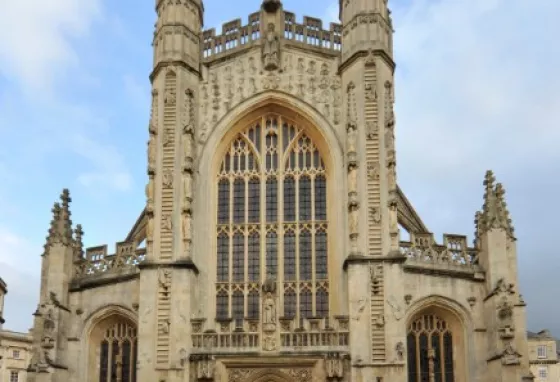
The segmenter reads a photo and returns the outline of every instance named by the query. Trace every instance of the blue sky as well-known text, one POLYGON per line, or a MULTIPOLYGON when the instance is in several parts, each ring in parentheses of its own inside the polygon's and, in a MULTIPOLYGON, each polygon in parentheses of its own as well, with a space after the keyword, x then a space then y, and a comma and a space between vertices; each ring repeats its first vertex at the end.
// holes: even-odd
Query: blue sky
MULTIPOLYGON (((398 64, 396 98, 399 183, 439 240, 443 232, 467 234, 472 240, 474 212, 482 206, 484 170, 494 169, 499 180, 505 184, 510 209, 517 229, 522 291, 529 306, 529 328, 536 330, 547 327, 560 336, 560 308, 556 301, 557 279, 560 267, 555 241, 560 204, 555 199, 560 182, 560 125, 560 77, 557 73, 560 63, 559 26, 555 17, 560 13, 559 0, 391 0, 395 26, 395 58, 398 64)), ((153 0, 119 0, 20 0, 0 2, 0 180, 0 274, 9 284, 6 310, 7 328, 23 331, 29 329, 37 302, 40 256, 49 224, 52 204, 65 186, 71 189, 73 221, 84 225, 86 246, 122 241, 143 207, 150 86, 148 79, 152 61, 151 42, 155 17, 153 0)), ((258 10, 259 0, 228 1, 206 0, 206 27, 213 27, 258 10)), ((299 16, 310 15, 330 21, 337 17, 337 1, 284 1, 284 6, 299 16)))

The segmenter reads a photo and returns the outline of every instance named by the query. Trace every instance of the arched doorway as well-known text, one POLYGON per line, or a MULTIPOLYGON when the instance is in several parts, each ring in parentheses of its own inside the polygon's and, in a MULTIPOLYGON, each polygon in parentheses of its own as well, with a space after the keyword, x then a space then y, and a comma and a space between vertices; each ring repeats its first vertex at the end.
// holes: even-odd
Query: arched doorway
POLYGON ((137 329, 135 324, 128 319, 118 314, 114 314, 98 322, 91 331, 89 337, 89 381, 94 382, 136 382, 137 346, 137 329))

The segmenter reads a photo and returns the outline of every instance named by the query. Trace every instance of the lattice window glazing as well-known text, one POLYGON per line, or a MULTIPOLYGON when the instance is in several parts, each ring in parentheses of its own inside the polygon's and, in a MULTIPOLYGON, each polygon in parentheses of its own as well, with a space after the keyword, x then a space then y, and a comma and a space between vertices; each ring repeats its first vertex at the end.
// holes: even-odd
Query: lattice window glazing
POLYGON ((120 322, 106 330, 105 335, 100 344, 99 363, 99 382, 111 382, 115 381, 130 382, 136 382, 137 344, 137 336, 136 329, 127 323, 120 322))
POLYGON ((217 179, 217 243, 216 247, 217 271, 217 317, 223 319, 260 318, 261 285, 268 277, 277 280, 280 292, 281 315, 292 318, 327 317, 329 313, 328 264, 327 179, 324 163, 317 147, 305 131, 289 120, 279 115, 265 115, 235 137, 224 155, 217 179))
POLYGON ((407 338, 408 370, 408 378, 409 382, 422 382, 431 380, 430 373, 434 375, 434 381, 439 382, 454 382, 453 347, 453 335, 447 323, 440 318, 434 315, 424 315, 416 320, 410 325, 407 338))

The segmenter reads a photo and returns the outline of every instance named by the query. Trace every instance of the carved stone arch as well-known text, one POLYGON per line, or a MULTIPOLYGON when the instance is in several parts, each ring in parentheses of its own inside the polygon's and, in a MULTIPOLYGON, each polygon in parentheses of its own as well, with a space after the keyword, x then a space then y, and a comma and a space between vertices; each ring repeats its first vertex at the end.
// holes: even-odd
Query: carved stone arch
POLYGON ((263 370, 253 375, 248 382, 294 382, 289 376, 282 372, 277 370, 263 370))
MULTIPOLYGON (((450 298, 438 295, 431 295, 414 302, 408 310, 406 316, 406 332, 408 337, 412 327, 412 324, 426 317, 432 317, 444 321, 452 335, 453 341, 453 366, 455 375, 454 377, 456 382, 466 382, 470 380, 469 375, 475 364, 473 335, 473 325, 472 316, 468 309, 460 303, 450 298)), ((408 363, 409 350, 407 345, 407 361, 408 363)))
POLYGON ((106 326, 119 321, 126 323, 133 327, 137 330, 138 326, 138 318, 137 313, 123 305, 117 304, 107 304, 95 310, 86 317, 81 328, 81 351, 80 364, 81 362, 80 372, 81 376, 80 380, 86 381, 97 375, 95 370, 92 368, 92 364, 96 364, 94 360, 95 337, 96 335, 95 331, 99 330, 100 326, 106 326))
MULTIPOLYGON (((201 309, 198 313, 203 317, 215 317, 216 313, 215 297, 217 292, 213 281, 216 277, 215 261, 208 261, 216 256, 216 240, 211 240, 211 245, 208 245, 209 238, 215 237, 215 229, 217 190, 216 177, 212 174, 217 174, 228 145, 241 130, 248 127, 247 123, 269 112, 284 115, 305 129, 307 135, 318 147, 329 179, 327 192, 329 198, 329 216, 344 216, 345 210, 344 198, 338 197, 345 194, 346 182, 344 150, 339 134, 326 118, 310 105, 300 99, 279 91, 267 91, 254 96, 233 108, 209 131, 208 139, 198 148, 198 174, 192 215, 196 217, 193 247, 194 260, 203 275, 207 275, 208 279, 201 283, 196 298, 201 309)), ((338 238, 345 237, 346 228, 346 219, 333 219, 328 228, 334 233, 329 236, 329 275, 338 285, 333 290, 345 290, 343 267, 345 248, 345 241, 338 238)), ((333 293, 330 298, 331 310, 344 313, 345 300, 348 293, 333 293)))

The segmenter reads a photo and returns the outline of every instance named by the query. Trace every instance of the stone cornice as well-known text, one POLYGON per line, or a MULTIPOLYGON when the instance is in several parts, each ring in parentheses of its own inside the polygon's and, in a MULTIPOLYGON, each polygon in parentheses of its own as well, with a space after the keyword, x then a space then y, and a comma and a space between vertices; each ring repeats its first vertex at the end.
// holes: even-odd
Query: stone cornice
MULTIPOLYGON (((360 59, 360 58, 364 58, 368 56, 369 52, 367 49, 360 49, 353 53, 349 58, 342 62, 339 68, 339 73, 343 72, 354 63, 360 59)), ((393 74, 396 68, 396 64, 390 55, 383 49, 370 49, 374 56, 379 57, 384 61, 385 61, 392 71, 393 74)))
POLYGON ((403 268, 406 272, 418 274, 422 274, 434 276, 452 277, 453 278, 465 279, 478 282, 484 282, 485 278, 481 271, 467 269, 463 269, 441 268, 435 267, 429 264, 424 265, 422 264, 404 264, 403 268))
POLYGON ((394 254, 390 253, 389 255, 385 256, 367 256, 356 254, 348 256, 345 260, 343 265, 343 269, 346 270, 349 265, 361 264, 384 263, 404 263, 407 259, 406 257, 399 254, 394 254))
POLYGON ((136 272, 123 274, 110 274, 105 277, 95 276, 95 278, 87 278, 77 279, 73 280, 68 291, 73 292, 78 292, 99 287, 117 284, 128 281, 138 279, 139 277, 139 273, 137 270, 136 272))
POLYGON ((191 259, 181 259, 183 260, 178 260, 174 262, 164 262, 146 261, 138 265, 140 270, 153 269, 166 268, 183 269, 190 270, 197 274, 199 273, 198 267, 195 264, 191 259))
POLYGON ((183 61, 160 61, 155 67, 149 77, 152 83, 159 72, 169 67, 179 67, 183 68, 196 75, 200 78, 200 68, 196 69, 187 63, 183 61))

